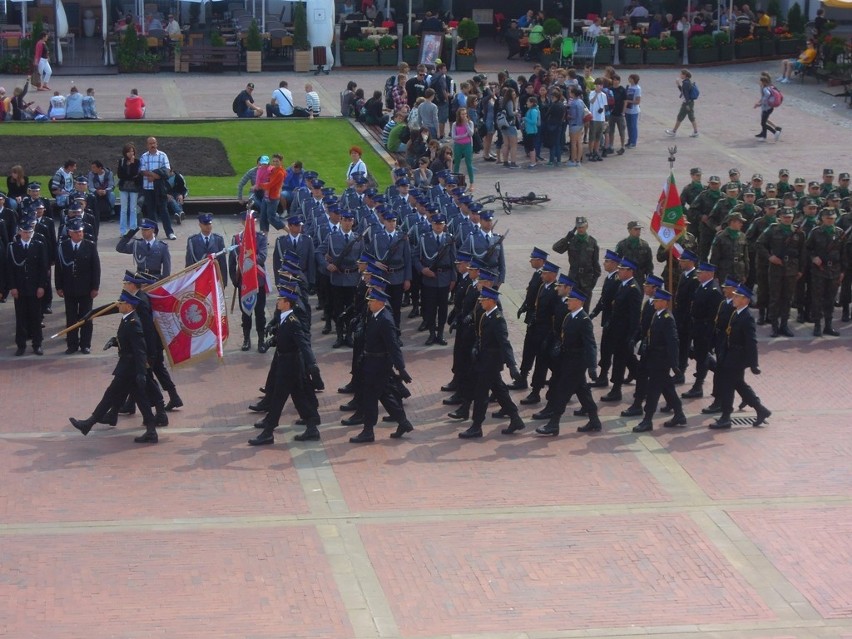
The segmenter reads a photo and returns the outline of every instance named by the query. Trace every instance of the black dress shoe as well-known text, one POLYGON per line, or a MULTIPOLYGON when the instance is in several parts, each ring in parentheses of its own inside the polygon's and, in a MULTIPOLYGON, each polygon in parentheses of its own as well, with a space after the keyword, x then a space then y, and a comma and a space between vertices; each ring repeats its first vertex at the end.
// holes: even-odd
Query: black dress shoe
POLYGON ((134 438, 135 443, 158 443, 158 435, 155 429, 147 430, 147 431, 141 435, 134 438))
POLYGON ((350 381, 344 386, 337 388, 337 392, 341 394, 351 394, 355 392, 355 385, 350 381))
POLYGON ((258 349, 258 353, 265 354, 268 350, 268 348, 265 342, 261 342, 258 346, 257 351, 258 349))
POLYGON ((553 436, 558 436, 560 431, 558 425, 552 425, 549 423, 545 425, 535 428, 535 432, 540 435, 553 436))
POLYGON ((509 413, 505 412, 502 408, 500 410, 492 412, 491 416, 492 418, 503 419, 509 417, 509 413))
POLYGON ((694 387, 687 392, 681 393, 680 397, 684 399, 703 398, 703 389, 694 387))
POLYGON ((264 429, 268 426, 267 425, 264 419, 258 421, 254 424, 254 428, 259 429, 264 429))
POLYGON ((759 405, 756 410, 757 412, 757 418, 752 425, 754 427, 761 427, 768 419, 772 413, 769 409, 761 405, 759 405))
POLYGON ((43 350, 41 346, 33 346, 33 351, 35 355, 41 356, 44 354, 43 350))
POLYGON ((609 383, 605 376, 599 376, 594 382, 590 383, 590 387, 597 388, 607 388, 609 385, 609 383))
POLYGON ((414 429, 413 425, 407 420, 399 424, 398 429, 393 433, 391 433, 390 437, 396 439, 400 438, 407 433, 413 431, 414 429))
POLYGON ((338 336, 336 340, 332 345, 332 348, 336 349, 340 348, 345 345, 345 341, 343 337, 344 336, 338 336))
POLYGON ((438 345, 446 346, 449 344, 448 343, 444 337, 440 335, 438 335, 435 341, 438 345))
POLYGON ((255 412, 269 412, 269 406, 267 402, 262 401, 255 404, 249 405, 249 410, 255 412))
POLYGON ((520 400, 520 404, 525 405, 535 405, 540 403, 541 399, 538 391, 532 391, 524 398, 520 400))
POLYGON ((640 416, 644 413, 641 405, 635 405, 635 404, 620 412, 621 417, 633 417, 640 416))
POLYGON ((51 306, 48 306, 44 308, 43 314, 48 315, 53 313, 51 306))
POLYGON ((109 410, 104 416, 97 420, 97 423, 112 426, 117 426, 117 414, 109 410))
POLYGON ((407 318, 412 319, 420 316, 419 308, 418 306, 414 306, 410 312, 409 313, 407 318))
POLYGON ((118 414, 127 415, 134 415, 136 412, 136 407, 132 400, 128 399, 117 411, 118 414))
POLYGON ((78 349, 75 347, 70 347, 70 346, 66 348, 65 353, 67 355, 75 354, 78 349))
POLYGON ((501 433, 505 435, 509 435, 522 430, 525 429, 526 425, 517 413, 512 417, 509 426, 501 430, 501 433))
POLYGON ((434 334, 430 334, 428 338, 426 340, 424 344, 427 346, 430 346, 436 343, 436 338, 434 334))
POLYGON ((448 398, 442 399, 442 404, 447 405, 455 405, 462 404, 464 400, 458 393, 454 393, 453 395, 448 398))
POLYGON ((294 420, 294 425, 303 426, 305 426, 307 423, 305 419, 301 418, 300 418, 295 421, 294 420))
POLYGON ((24 355, 25 351, 25 347, 18 347, 15 352, 15 356, 19 356, 17 357, 24 355))
POLYGON ((550 409, 545 408, 545 409, 532 415, 532 419, 537 420, 542 420, 549 419, 554 416, 554 411, 550 409))
POLYGON ((523 373, 520 379, 513 381, 514 382, 506 387, 510 390, 526 390, 528 387, 528 382, 526 377, 523 373))
POLYGON ((685 415, 681 413, 682 414, 677 414, 671 419, 664 422, 663 426, 667 428, 671 428, 684 427, 687 425, 687 419, 685 415))
POLYGON ((392 423, 397 421, 394 418, 389 415, 386 415, 381 418, 382 423, 392 423))
POLYGON ((331 325, 327 325, 321 330, 321 334, 326 335, 331 334, 332 330, 331 325))
POLYGON ((428 329, 427 328, 427 324, 426 324, 425 320, 418 325, 417 330, 419 332, 423 332, 428 329))
POLYGON ((703 414, 717 414, 722 412, 722 408, 718 402, 714 401, 711 405, 702 409, 701 412, 703 414))
POLYGON ((375 437, 372 429, 370 430, 365 429, 358 435, 349 439, 350 443, 371 443, 375 441, 375 437))
POLYGON ((363 415, 356 413, 349 418, 342 419, 341 422, 342 425, 349 426, 360 425, 364 423, 364 419, 363 415))
POLYGON ((91 429, 95 422, 91 418, 83 420, 78 420, 74 418, 68 418, 73 427, 81 432, 85 436, 89 433, 91 429))
POLYGON ((667 404, 659 408, 659 412, 663 414, 670 414, 674 412, 673 408, 667 404))
POLYGON ((339 406, 339 410, 344 412, 357 410, 359 403, 353 398, 352 400, 346 403, 339 406))
POLYGON ((80 352, 85 355, 87 355, 91 353, 91 351, 90 347, 81 347, 80 352))
POLYGON ((583 426, 577 427, 577 432, 582 433, 595 432, 599 432, 603 429, 600 421, 590 421, 583 426))
POLYGON ((648 432, 653 430, 653 425, 651 421, 644 418, 637 426, 633 427, 632 432, 637 433, 648 432))
POLYGON ((730 429, 732 426, 732 421, 729 415, 722 414, 716 421, 709 425, 709 429, 730 429))
POLYGON ((461 405, 458 409, 452 412, 448 413, 448 417, 452 419, 466 420, 469 419, 470 413, 469 407, 466 408, 461 405))
POLYGON ((600 397, 600 401, 607 402, 617 402, 622 401, 622 396, 621 392, 615 392, 611 391, 608 393, 600 397))
POLYGON ((245 339, 242 344, 241 349, 241 351, 246 352, 250 350, 251 348, 251 343, 250 339, 245 339))
POLYGON ((178 408, 182 408, 184 404, 181 398, 175 394, 170 397, 169 402, 165 406, 165 411, 170 412, 178 408))
POLYGON ((310 426, 302 433, 294 436, 294 441, 318 441, 321 439, 320 432, 315 426, 310 426))
POLYGON ((445 385, 441 386, 441 392, 454 392, 458 390, 458 383, 456 379, 453 379, 451 382, 445 385))
POLYGON ((158 411, 155 416, 155 425, 158 427, 166 427, 169 425, 169 421, 167 413, 158 411))
POLYGON ((481 427, 476 427, 472 426, 465 431, 458 433, 458 437, 462 439, 468 439, 481 438, 483 435, 481 427))
POLYGON ((265 430, 256 437, 248 440, 249 445, 254 446, 270 445, 274 443, 274 434, 270 431, 265 430))

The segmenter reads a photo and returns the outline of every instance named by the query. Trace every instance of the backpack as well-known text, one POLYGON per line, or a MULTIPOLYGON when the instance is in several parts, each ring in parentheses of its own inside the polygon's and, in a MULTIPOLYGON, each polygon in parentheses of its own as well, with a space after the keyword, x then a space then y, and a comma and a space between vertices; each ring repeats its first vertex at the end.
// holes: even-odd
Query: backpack
POLYGON ((692 82, 690 84, 690 88, 689 92, 688 99, 693 101, 698 99, 700 94, 699 88, 696 83, 692 82))
POLYGON ((783 95, 773 84, 768 87, 770 93, 767 102, 770 107, 775 108, 779 107, 783 102, 783 95))
POLYGON ((233 113, 238 114, 239 114, 240 110, 240 104, 239 99, 241 94, 237 94, 239 95, 234 98, 232 105, 232 109, 233 113))
POLYGON ((393 107, 393 101, 392 92, 396 84, 397 75, 391 75, 386 81, 384 86, 384 90, 385 104, 387 108, 392 109, 393 107))
POLYGON ((421 127, 421 118, 419 112, 419 108, 414 108, 410 111, 407 123, 409 129, 415 131, 419 131, 421 127))

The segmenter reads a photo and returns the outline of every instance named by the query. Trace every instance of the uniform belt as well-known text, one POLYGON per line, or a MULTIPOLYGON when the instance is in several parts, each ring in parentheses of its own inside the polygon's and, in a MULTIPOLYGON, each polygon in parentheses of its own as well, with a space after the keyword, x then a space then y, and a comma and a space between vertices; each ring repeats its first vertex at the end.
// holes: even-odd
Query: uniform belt
POLYGON ((403 267, 399 267, 401 268, 387 268, 386 272, 389 274, 394 274, 392 273, 398 272, 404 270, 403 267))
POLYGON ((349 274, 353 273, 358 272, 358 268, 353 268, 355 269, 338 269, 338 273, 339 272, 343 274, 349 274))
POLYGON ((145 269, 141 271, 144 274, 159 276, 163 273, 161 270, 154 271, 154 270, 145 269))
POLYGON ((735 263, 740 261, 740 258, 738 257, 734 257, 733 259, 733 263, 734 261, 735 263))
POLYGON ((375 352, 363 351, 364 356, 377 357, 384 357, 388 355, 388 353, 386 352, 375 352))
POLYGON ((448 268, 440 267, 442 268, 438 268, 434 269, 436 273, 437 272, 444 272, 452 270, 450 269, 452 268, 448 268))

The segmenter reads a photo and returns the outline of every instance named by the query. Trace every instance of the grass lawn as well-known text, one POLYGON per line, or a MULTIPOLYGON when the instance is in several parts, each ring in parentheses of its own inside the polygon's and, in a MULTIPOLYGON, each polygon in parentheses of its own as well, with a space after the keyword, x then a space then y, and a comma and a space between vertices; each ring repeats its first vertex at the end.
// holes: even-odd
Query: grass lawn
MULTIPOLYGON (((349 163, 348 148, 355 144, 363 149, 365 162, 380 184, 388 182, 388 166, 345 119, 322 118, 315 120, 242 120, 193 123, 113 122, 5 123, 0 129, 0 145, 4 136, 33 136, 33 143, 25 155, 45 154, 58 169, 66 157, 52 157, 51 139, 57 144, 62 136, 121 136, 136 143, 138 152, 144 152, 144 138, 151 135, 159 137, 161 150, 170 153, 166 140, 170 136, 215 138, 223 143, 235 177, 211 177, 194 173, 191 164, 177 167, 187 179, 191 196, 235 196, 237 184, 244 172, 255 165, 257 155, 282 153, 286 167, 300 159, 306 169, 317 171, 327 184, 341 192, 345 187, 345 173, 349 163)), ((90 161, 97 158, 85 156, 85 145, 81 144, 80 154, 72 156, 78 163, 78 173, 88 173, 90 161)), ((122 148, 119 142, 113 157, 99 158, 114 172, 122 148)), ((6 147, 3 152, 7 161, 21 162, 27 172, 27 161, 15 159, 14 151, 6 147)), ((29 175, 30 179, 42 182, 44 189, 51 176, 29 175)))

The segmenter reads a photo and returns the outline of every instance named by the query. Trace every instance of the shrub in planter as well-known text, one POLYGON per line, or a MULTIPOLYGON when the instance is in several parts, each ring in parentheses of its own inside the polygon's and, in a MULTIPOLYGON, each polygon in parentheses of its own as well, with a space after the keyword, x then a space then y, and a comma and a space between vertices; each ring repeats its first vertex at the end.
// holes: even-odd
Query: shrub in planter
POLYGON ((457 29, 459 40, 459 47, 473 47, 480 34, 479 25, 470 18, 464 18, 459 23, 457 29))
POLYGON ((562 25, 560 21, 554 18, 549 18, 544 21, 542 25, 544 32, 547 37, 552 37, 561 34, 562 30, 562 25))
POLYGON ((159 71, 160 56, 148 52, 146 39, 137 36, 135 29, 127 29, 116 50, 116 55, 119 72, 124 73, 149 73, 159 71))
POLYGON ((344 61, 347 66, 369 66, 376 65, 378 60, 374 42, 370 39, 350 38, 344 41, 344 61))
POLYGON ((744 38, 739 38, 735 40, 735 47, 736 57, 739 59, 760 57, 760 42, 751 36, 744 38))
POLYGON ((383 66, 396 65, 398 60, 398 53, 396 40, 392 37, 386 35, 379 39, 378 43, 378 47, 379 64, 383 66))
POLYGON ((645 55, 647 64, 676 64, 678 60, 679 56, 674 39, 669 39, 662 40, 658 38, 649 38, 646 43, 646 48, 645 55), (667 48, 667 44, 673 45, 671 49, 667 48), (673 42, 669 43, 668 40, 673 42))
POLYGON ((456 51, 456 71, 474 71, 475 67, 476 57, 473 49, 468 47, 469 48, 458 48, 456 51))
POLYGON ((713 35, 713 40, 718 49, 718 56, 720 61, 733 60, 734 46, 730 39, 728 32, 719 32, 714 34, 713 35))
POLYGON ((635 65, 642 64, 643 60, 642 37, 637 35, 630 35, 625 37, 623 43, 624 49, 621 56, 622 63, 626 64, 635 65))
POLYGON ((419 52, 419 36, 411 35, 404 36, 402 41, 403 53, 403 61, 413 66, 417 64, 419 52))
POLYGON ((718 50, 712 35, 697 35, 692 37, 689 41, 688 54, 689 62, 695 64, 703 64, 717 61, 719 58, 718 50))
POLYGON ((600 35, 596 38, 597 46, 597 52, 595 58, 596 64, 612 64, 614 57, 613 52, 613 48, 608 36, 600 35))
POLYGON ((805 31, 805 20, 800 6, 798 2, 795 2, 790 8, 787 14, 787 18, 786 23, 789 31, 795 34, 803 34, 805 31))

